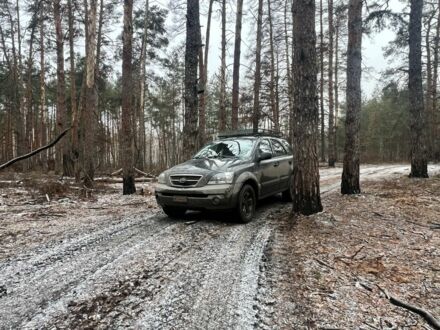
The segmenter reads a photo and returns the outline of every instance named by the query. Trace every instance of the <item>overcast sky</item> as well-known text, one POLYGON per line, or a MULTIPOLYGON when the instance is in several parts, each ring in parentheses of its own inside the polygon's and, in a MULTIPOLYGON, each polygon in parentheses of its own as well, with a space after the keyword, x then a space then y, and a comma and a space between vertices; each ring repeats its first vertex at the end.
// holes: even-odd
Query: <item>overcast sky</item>
MULTIPOLYGON (((380 90, 383 85, 380 73, 390 65, 383 56, 383 49, 394 37, 394 32, 387 29, 370 37, 364 35, 363 42, 363 68, 369 67, 369 70, 363 72, 362 85, 364 97, 371 97, 376 90, 380 90)), ((214 12, 212 22, 208 71, 210 75, 218 71, 220 64, 221 26, 220 16, 214 12)), ((244 0, 244 14, 242 38, 242 62, 245 66, 244 56, 248 54, 249 45, 255 44, 255 33, 253 24, 250 22, 255 20, 249 12, 249 1, 244 0)), ((229 4, 228 13, 228 35, 229 39, 227 64, 229 69, 232 70, 233 41, 233 34, 235 27, 235 6, 229 4)), ((184 34, 182 29, 180 34, 169 35, 172 45, 184 40, 184 34)), ((206 24, 206 9, 204 5, 201 6, 201 15, 202 35, 204 35, 206 24)), ((390 8, 396 11, 402 10, 403 6, 398 0, 390 0, 390 8)), ((169 8, 169 0, 154 0, 150 3, 169 8)), ((176 18, 170 14, 167 21, 168 27, 171 27, 176 18)), ((219 3, 215 2, 214 9, 218 11, 219 3)), ((242 66, 241 73, 245 72, 246 68, 242 66)))

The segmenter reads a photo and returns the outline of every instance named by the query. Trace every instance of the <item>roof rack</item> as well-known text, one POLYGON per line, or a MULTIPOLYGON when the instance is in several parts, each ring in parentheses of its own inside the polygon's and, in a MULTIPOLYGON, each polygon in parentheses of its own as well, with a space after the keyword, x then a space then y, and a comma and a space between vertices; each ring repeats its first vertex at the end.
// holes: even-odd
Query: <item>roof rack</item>
POLYGON ((282 133, 276 131, 264 129, 260 129, 256 132, 255 133, 253 129, 242 129, 238 130, 232 130, 221 132, 218 135, 219 138, 237 137, 250 136, 261 136, 282 137, 282 133))

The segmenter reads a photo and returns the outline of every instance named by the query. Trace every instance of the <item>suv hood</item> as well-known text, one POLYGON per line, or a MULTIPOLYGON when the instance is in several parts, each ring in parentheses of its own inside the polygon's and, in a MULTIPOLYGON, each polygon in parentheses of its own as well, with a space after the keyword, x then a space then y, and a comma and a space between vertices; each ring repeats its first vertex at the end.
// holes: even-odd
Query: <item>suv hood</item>
POLYGON ((178 173, 183 174, 207 174, 211 172, 221 172, 230 170, 231 168, 242 164, 243 160, 236 158, 204 158, 200 159, 192 159, 184 163, 175 166, 168 170, 168 174, 178 173))

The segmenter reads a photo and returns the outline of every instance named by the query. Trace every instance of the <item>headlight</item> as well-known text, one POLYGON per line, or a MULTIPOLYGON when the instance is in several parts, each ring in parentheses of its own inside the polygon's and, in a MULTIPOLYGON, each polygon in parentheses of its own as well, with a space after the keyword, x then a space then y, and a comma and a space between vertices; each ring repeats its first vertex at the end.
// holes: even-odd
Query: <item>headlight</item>
POLYGON ((166 184, 166 178, 165 173, 161 173, 158 177, 158 183, 161 184, 166 184))
POLYGON ((233 172, 222 172, 224 173, 219 173, 213 176, 208 183, 209 184, 230 184, 233 182, 234 174, 233 172))

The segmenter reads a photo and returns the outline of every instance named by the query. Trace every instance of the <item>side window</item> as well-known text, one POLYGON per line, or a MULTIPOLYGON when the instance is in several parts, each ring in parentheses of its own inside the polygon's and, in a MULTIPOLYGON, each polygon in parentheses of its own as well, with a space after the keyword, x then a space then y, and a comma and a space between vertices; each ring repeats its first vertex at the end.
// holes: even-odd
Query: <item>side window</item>
POLYGON ((290 145, 286 140, 282 139, 280 140, 283 145, 285 149, 289 155, 292 154, 293 150, 292 152, 292 147, 290 145))
POLYGON ((259 144, 258 151, 260 154, 264 152, 268 152, 268 153, 272 154, 272 149, 270 144, 268 140, 266 139, 262 139, 259 144))
POLYGON ((285 149, 281 143, 278 140, 272 139, 271 140, 274 151, 274 155, 275 157, 279 156, 283 156, 287 154, 287 153, 285 149))

